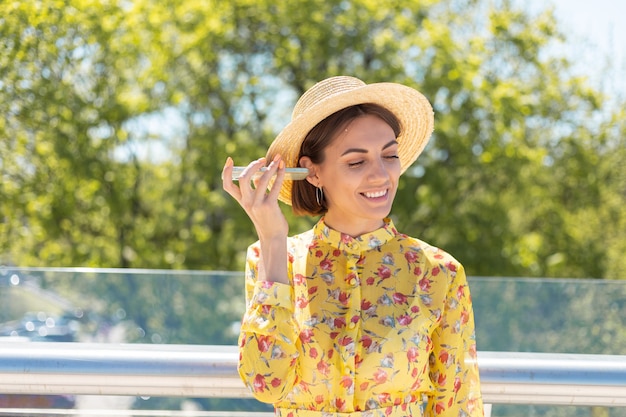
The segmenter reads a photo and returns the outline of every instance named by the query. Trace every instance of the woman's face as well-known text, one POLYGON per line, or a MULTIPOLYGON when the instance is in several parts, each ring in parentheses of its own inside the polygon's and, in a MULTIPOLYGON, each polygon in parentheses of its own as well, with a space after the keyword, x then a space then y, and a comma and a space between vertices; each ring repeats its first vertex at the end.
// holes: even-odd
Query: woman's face
POLYGON ((401 170, 395 133, 391 127, 381 119, 372 115, 366 115, 357 118, 347 124, 338 134, 324 151, 324 162, 314 166, 314 174, 308 179, 313 185, 322 187, 328 210, 325 216, 325 222, 329 227, 352 236, 357 236, 377 229, 382 226, 382 221, 390 212, 396 192, 401 170))

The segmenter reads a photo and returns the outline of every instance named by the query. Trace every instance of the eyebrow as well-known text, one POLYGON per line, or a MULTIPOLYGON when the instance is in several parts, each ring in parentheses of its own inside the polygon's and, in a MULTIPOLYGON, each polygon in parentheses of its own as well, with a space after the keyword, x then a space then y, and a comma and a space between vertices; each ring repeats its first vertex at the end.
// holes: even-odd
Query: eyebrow
MULTIPOLYGON (((340 155, 343 156, 347 154, 355 152, 358 153, 367 153, 368 151, 367 149, 361 148, 349 148, 340 155)), ((383 150, 394 145, 398 144, 397 140, 393 139, 383 146, 382 149, 383 150)))

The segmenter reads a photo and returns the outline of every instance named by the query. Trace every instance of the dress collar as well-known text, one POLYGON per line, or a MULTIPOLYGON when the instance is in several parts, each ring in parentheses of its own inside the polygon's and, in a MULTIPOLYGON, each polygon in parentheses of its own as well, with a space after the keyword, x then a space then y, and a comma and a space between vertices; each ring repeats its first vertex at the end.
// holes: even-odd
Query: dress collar
POLYGON ((371 232, 363 234, 357 237, 353 237, 330 228, 325 223, 322 217, 315 226, 313 230, 316 239, 320 239, 334 247, 353 254, 357 254, 380 247, 395 237, 398 233, 391 219, 385 217, 383 226, 371 232))

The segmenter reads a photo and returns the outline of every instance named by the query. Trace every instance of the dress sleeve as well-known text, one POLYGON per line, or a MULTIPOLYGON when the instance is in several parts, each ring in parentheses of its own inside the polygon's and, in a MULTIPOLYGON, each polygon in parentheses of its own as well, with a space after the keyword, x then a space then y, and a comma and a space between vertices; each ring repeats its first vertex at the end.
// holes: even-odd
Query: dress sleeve
POLYGON ((289 393, 297 380, 296 360, 298 356, 296 345, 298 337, 297 327, 293 318, 294 307, 292 286, 285 284, 257 280, 260 256, 259 245, 252 245, 248 250, 246 265, 245 284, 246 306, 239 338, 239 363, 238 370, 241 378, 260 402, 276 403, 289 393))
POLYGON ((442 415, 454 417, 461 416, 479 417, 484 415, 477 362, 474 320, 471 298, 465 272, 463 266, 456 262, 451 261, 446 264, 444 268, 447 272, 449 285, 440 322, 432 337, 433 348, 430 358, 430 376, 435 388, 434 396, 430 399, 426 416, 435 416, 442 415))

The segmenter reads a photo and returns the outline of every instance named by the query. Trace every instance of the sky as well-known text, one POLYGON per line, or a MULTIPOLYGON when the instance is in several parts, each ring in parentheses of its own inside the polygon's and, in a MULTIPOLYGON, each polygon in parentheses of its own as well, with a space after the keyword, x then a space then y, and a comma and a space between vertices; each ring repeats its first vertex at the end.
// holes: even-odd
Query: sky
POLYGON ((608 57, 612 66, 611 87, 618 89, 622 96, 626 96, 626 33, 626 24, 622 21, 626 15, 626 0, 534 0, 534 6, 546 7, 550 2, 554 5, 557 18, 562 31, 567 34, 574 56, 580 59, 582 70, 592 76, 600 72, 604 57, 608 57))

